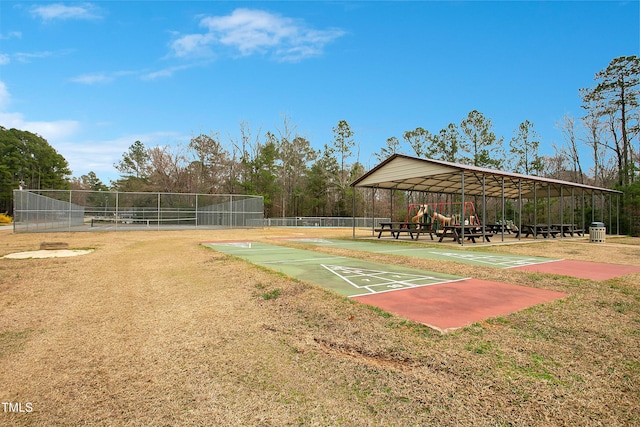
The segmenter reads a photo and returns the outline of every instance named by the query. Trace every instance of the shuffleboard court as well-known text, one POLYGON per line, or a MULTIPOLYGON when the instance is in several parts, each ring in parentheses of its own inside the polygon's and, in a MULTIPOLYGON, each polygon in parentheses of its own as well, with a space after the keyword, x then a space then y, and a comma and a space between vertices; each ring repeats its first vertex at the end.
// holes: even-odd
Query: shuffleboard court
POLYGON ((357 301, 378 307, 390 312, 401 314, 410 312, 412 320, 428 325, 443 332, 456 329, 484 319, 506 315, 535 305, 566 297, 567 294, 560 292, 477 279, 468 279, 463 281, 453 282, 431 287, 410 289, 397 293, 381 295, 366 295, 355 297, 357 301))
POLYGON ((469 251, 412 246, 411 244, 394 244, 379 242, 354 241, 323 239, 289 239, 287 240, 317 245, 343 248, 378 253, 383 253, 431 259, 449 260, 468 264, 494 267, 499 268, 511 268, 524 271, 562 275, 579 278, 601 281, 629 274, 640 272, 640 267, 628 265, 585 261, 556 259, 540 257, 490 253, 477 251, 469 251))
POLYGON ((602 281, 626 275, 640 272, 640 267, 628 265, 620 264, 603 263, 573 260, 562 260, 557 262, 543 265, 530 265, 518 267, 518 270, 533 272, 557 274, 598 281, 602 281))
POLYGON ((340 294, 351 297, 359 295, 393 291, 401 289, 417 287, 462 280, 464 278, 448 274, 413 269, 391 265, 385 265, 348 257, 332 256, 317 252, 255 242, 238 242, 224 243, 212 242, 202 244, 216 250, 245 259, 251 262, 283 273, 289 276, 331 289, 340 294))
POLYGON ((385 254, 408 256, 427 259, 446 260, 459 262, 467 264, 500 268, 511 268, 558 261, 556 259, 531 256, 524 256, 473 251, 444 248, 420 247, 409 244, 399 244, 380 242, 357 241, 324 239, 287 239, 291 241, 316 245, 325 246, 385 254))
POLYGON ((471 279, 445 274, 365 261, 348 257, 334 256, 312 251, 253 242, 211 242, 202 244, 216 250, 283 273, 289 276, 322 286, 366 304, 372 305, 424 324, 444 332, 492 317, 500 316, 542 303, 565 297, 564 293, 483 280, 471 279))

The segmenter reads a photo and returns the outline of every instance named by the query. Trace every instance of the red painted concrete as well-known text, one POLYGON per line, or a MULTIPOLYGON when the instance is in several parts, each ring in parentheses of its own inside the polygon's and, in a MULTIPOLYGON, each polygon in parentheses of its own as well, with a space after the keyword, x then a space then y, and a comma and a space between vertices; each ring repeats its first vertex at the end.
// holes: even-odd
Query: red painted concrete
POLYGON ((484 319, 504 315, 542 303, 565 297, 564 293, 483 280, 473 279, 467 279, 461 281, 368 295, 353 297, 360 302, 375 306, 410 319, 444 331, 465 326, 484 319))
POLYGON ((601 281, 621 276, 628 274, 640 272, 640 267, 636 266, 592 262, 571 260, 560 260, 546 263, 517 267, 514 269, 533 272, 549 273, 594 280, 601 281))

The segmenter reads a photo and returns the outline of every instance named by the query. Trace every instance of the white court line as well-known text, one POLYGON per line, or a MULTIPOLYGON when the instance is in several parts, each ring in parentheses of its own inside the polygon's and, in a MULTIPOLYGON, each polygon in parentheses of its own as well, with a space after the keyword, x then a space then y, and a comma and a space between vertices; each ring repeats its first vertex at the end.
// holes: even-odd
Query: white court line
POLYGON ((229 246, 224 247, 226 248, 230 248, 230 250, 229 251, 225 250, 225 252, 235 251, 240 252, 244 252, 257 251, 259 252, 272 251, 283 250, 280 248, 276 248, 272 249, 266 248, 254 248, 256 247, 248 248, 235 247, 229 246))
POLYGON ((472 279, 470 278, 461 278, 459 279, 454 279, 422 285, 412 286, 408 288, 392 289, 387 290, 377 291, 371 293, 352 295, 348 296, 350 298, 375 294, 393 292, 422 287, 426 287, 430 286, 457 282, 472 279))
POLYGON ((565 260, 563 259, 556 259, 554 260, 543 261, 536 263, 529 264, 523 265, 519 265, 508 267, 506 268, 514 268, 529 265, 536 265, 549 263, 561 261, 565 260))
MULTIPOLYGON (((248 248, 229 245, 209 243, 203 243, 202 245, 213 247, 215 246, 219 247, 221 246, 225 248, 224 252, 227 253, 235 251, 236 252, 244 252, 257 251, 261 252, 268 251, 279 251, 283 250, 283 247, 273 248, 268 248, 254 247, 248 248)), ((222 249, 212 248, 220 251, 224 251, 222 249)))
MULTIPOLYGON (((441 256, 448 257, 455 261, 466 260, 499 267, 507 269, 530 265, 534 265, 557 261, 560 260, 549 260, 541 261, 528 258, 511 258, 500 255, 476 255, 471 253, 467 254, 455 254, 450 252, 432 251, 428 251, 428 253, 441 256)), ((385 253, 408 252, 415 252, 423 250, 428 248, 409 248, 382 250, 378 250, 358 249, 356 246, 355 250, 360 250, 383 254, 385 253)), ((339 245, 348 247, 353 246, 353 242, 343 242, 326 240, 332 245, 339 245)))
POLYGON ((336 269, 322 263, 321 266, 357 289, 366 289, 370 293, 353 295, 349 297, 368 295, 378 293, 382 293, 401 290, 410 288, 414 288, 439 284, 456 282, 463 280, 467 280, 467 278, 441 280, 432 283, 422 284, 411 283, 420 280, 439 280, 432 276, 422 276, 415 274, 355 268, 354 267, 334 266, 354 270, 362 270, 366 272, 358 274, 353 274, 349 275, 340 273, 341 269, 336 269), (362 286, 358 285, 349 279, 357 277, 369 277, 375 280, 379 280, 381 283, 362 286), (403 286, 402 288, 390 289, 379 291, 371 289, 374 287, 387 286, 393 286, 395 283, 403 286), (392 274, 390 275, 409 276, 404 280, 395 280, 379 276, 392 274), (373 273, 366 273, 367 270, 373 273))
POLYGON ((278 260, 276 261, 265 261, 257 262, 255 263, 264 264, 272 264, 285 263, 294 262, 309 261, 322 260, 343 259, 347 257, 343 257, 341 256, 339 257, 315 258, 299 259, 278 260))
MULTIPOLYGON (((505 266, 505 268, 511 268, 524 265, 534 265, 540 263, 536 261, 532 262, 527 259, 507 259, 503 261, 499 261, 495 260, 503 257, 499 255, 481 255, 467 254, 461 255, 444 252, 429 251, 429 253, 442 256, 449 257, 453 260, 461 260, 461 259, 474 261, 487 264, 505 266), (519 263, 526 262, 523 264, 518 264, 514 266, 510 266, 508 265, 514 263, 519 263)), ((424 250, 423 248, 405 248, 403 249, 398 249, 375 251, 371 252, 378 253, 414 252, 424 250)), ((350 242, 344 242, 345 246, 350 242)), ((429 260, 434 258, 425 258, 429 260)), ((547 260, 542 262, 548 262, 547 260)))
POLYGON ((556 260, 545 261, 541 261, 529 258, 512 258, 501 255, 475 255, 470 253, 468 254, 459 254, 448 252, 437 252, 431 251, 430 253, 447 257, 449 257, 453 260, 464 260, 487 264, 494 266, 497 265, 502 266, 505 268, 511 268, 528 265, 534 265, 554 261, 556 260), (509 265, 514 264, 516 265, 509 265))
POLYGON ((373 273, 367 274, 367 273, 347 275, 339 274, 334 270, 329 270, 356 288, 363 288, 373 292, 372 287, 396 285, 397 284, 407 287, 412 287, 421 286, 411 282, 422 280, 438 280, 437 278, 430 276, 420 276, 401 273, 385 272, 373 273), (380 283, 362 286, 358 285, 349 279, 364 278, 376 279, 380 283), (404 280, 396 280, 382 276, 389 274, 402 274, 405 276, 413 276, 412 278, 408 278, 404 280))
POLYGON ((292 238, 290 239, 285 239, 288 241, 297 242, 308 243, 329 244, 333 244, 335 243, 331 241, 326 239, 318 238, 292 238))

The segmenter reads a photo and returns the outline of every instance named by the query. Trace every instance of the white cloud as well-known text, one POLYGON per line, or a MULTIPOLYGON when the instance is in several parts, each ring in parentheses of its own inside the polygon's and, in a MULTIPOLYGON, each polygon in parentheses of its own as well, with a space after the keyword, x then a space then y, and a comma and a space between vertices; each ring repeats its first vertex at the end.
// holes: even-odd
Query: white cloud
POLYGON ((180 57, 207 57, 213 54, 210 47, 214 40, 213 35, 209 34, 192 34, 190 35, 186 35, 179 38, 171 43, 171 48, 175 56, 180 57))
POLYGON ((10 55, 6 54, 0 53, 0 65, 7 64, 11 62, 12 58, 16 60, 21 63, 29 63, 34 60, 53 57, 60 57, 65 56, 70 54, 74 51, 70 49, 64 49, 66 50, 52 51, 24 52, 17 52, 10 55))
POLYGON ((217 40, 224 45, 236 47, 242 54, 246 55, 279 45, 287 39, 295 39, 304 30, 296 25, 292 19, 271 14, 263 11, 244 9, 236 9, 231 15, 222 17, 214 17, 204 18, 200 24, 207 27, 211 33, 216 35, 217 40))
POLYGON ((114 79, 112 76, 102 73, 93 73, 91 74, 86 74, 74 77, 68 80, 72 81, 71 82, 89 85, 93 84, 106 83, 110 82, 114 79))
POLYGON ((345 34, 343 30, 337 29, 319 30, 308 27, 305 23, 286 17, 259 10, 241 8, 233 11, 231 15, 208 17, 203 18, 200 23, 208 32, 201 34, 188 34, 178 38, 171 43, 171 48, 174 55, 178 57, 202 56, 210 53, 214 47, 221 46, 233 49, 243 56, 255 54, 271 54, 275 58, 282 61, 298 61, 305 58, 322 54, 325 45, 345 34))
POLYGON ((59 55, 59 53, 55 53, 50 51, 39 51, 41 52, 25 53, 15 53, 13 56, 20 62, 27 63, 34 59, 38 59, 50 57, 59 55))
POLYGON ((0 125, 6 128, 14 128, 28 131, 39 135, 46 139, 49 143, 68 137, 74 134, 79 130, 80 126, 79 122, 72 120, 44 121, 27 121, 21 113, 0 113, 0 125))
POLYGON ((113 166, 116 163, 122 158, 122 155, 135 140, 130 140, 126 138, 115 139, 117 140, 103 141, 86 141, 81 143, 67 142, 52 144, 57 151, 67 160, 74 176, 79 176, 87 173, 93 171, 100 176, 106 174, 117 174, 113 166))
POLYGON ((185 70, 196 66, 199 64, 189 64, 191 65, 186 65, 170 67, 163 69, 151 72, 146 73, 141 75, 142 80, 153 80, 161 78, 167 78, 173 76, 173 74, 179 71, 185 70))
POLYGON ((7 108, 10 103, 11 97, 8 91, 4 82, 0 81, 0 112, 5 110, 7 108))
POLYGON ((91 20, 101 18, 97 7, 89 3, 84 3, 72 6, 67 6, 60 3, 35 6, 31 8, 31 12, 32 16, 37 17, 45 21, 74 19, 87 20, 91 20))
POLYGON ((6 112, 11 100, 11 96, 4 83, 0 81, 0 126, 7 128, 14 128, 28 131, 38 134, 49 141, 58 140, 69 137, 78 131, 80 127, 79 122, 72 120, 44 121, 30 121, 25 119, 23 114, 15 112, 6 112))
POLYGON ((0 40, 7 39, 16 38, 20 38, 22 37, 22 33, 18 31, 11 31, 10 33, 4 34, 0 33, 0 40))
POLYGON ((143 74, 139 71, 135 71, 123 70, 114 72, 104 73, 100 72, 84 74, 67 79, 71 82, 75 83, 88 85, 109 83, 120 77, 132 75, 134 76, 143 74))
POLYGON ((133 76, 145 80, 152 80, 171 77, 174 73, 200 65, 201 64, 195 63, 170 67, 154 71, 145 70, 127 71, 118 71, 107 73, 103 73, 99 72, 95 73, 90 73, 77 76, 68 79, 70 82, 87 85, 102 84, 110 83, 118 78, 126 76, 133 76))
POLYGON ((61 142, 52 145, 68 162, 74 176, 80 176, 93 170, 100 178, 115 179, 119 176, 113 165, 119 162, 124 154, 135 141, 140 141, 147 147, 161 146, 170 144, 177 140, 184 140, 190 137, 171 132, 153 132, 151 133, 124 135, 115 139, 100 141, 92 140, 80 142, 61 142))
MULTIPOLYGON (((8 129, 13 128, 24 130, 40 135, 67 160, 74 176, 78 176, 93 171, 102 176, 108 176, 110 180, 119 177, 113 165, 118 162, 133 143, 138 140, 148 147, 170 145, 190 139, 190 135, 182 135, 175 132, 167 132, 163 131, 146 133, 125 135, 115 139, 99 141, 93 140, 75 141, 82 127, 80 122, 73 120, 39 121, 27 120, 22 113, 14 112, 5 112, 11 101, 11 96, 4 83, 0 80, 0 126, 8 129)), ((94 124, 97 127, 111 127, 111 123, 102 122, 94 124)))

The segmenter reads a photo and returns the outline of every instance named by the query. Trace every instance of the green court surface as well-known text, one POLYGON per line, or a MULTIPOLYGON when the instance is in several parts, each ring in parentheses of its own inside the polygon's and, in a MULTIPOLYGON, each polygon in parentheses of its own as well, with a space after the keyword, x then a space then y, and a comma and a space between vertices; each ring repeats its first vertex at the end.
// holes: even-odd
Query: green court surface
POLYGON ((366 295, 464 280, 464 278, 452 275, 377 263, 348 257, 334 256, 312 251, 254 242, 210 242, 203 245, 224 253, 235 256, 301 280, 313 283, 350 297, 366 295))
POLYGON ((359 240, 345 240, 314 238, 302 238, 298 239, 286 239, 290 241, 315 245, 393 255, 398 255, 429 259, 454 261, 474 265, 501 268, 511 268, 557 261, 557 259, 540 257, 497 254, 486 252, 417 246, 410 244, 365 241, 359 240))

